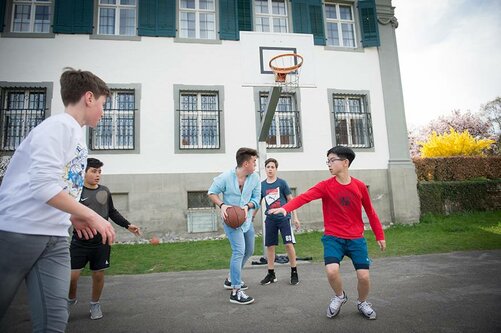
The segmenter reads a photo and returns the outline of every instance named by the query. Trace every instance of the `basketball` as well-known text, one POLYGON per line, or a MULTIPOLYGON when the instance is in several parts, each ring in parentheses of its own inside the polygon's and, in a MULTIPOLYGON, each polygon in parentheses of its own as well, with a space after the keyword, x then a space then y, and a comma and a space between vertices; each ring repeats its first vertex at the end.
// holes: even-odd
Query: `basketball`
POLYGON ((230 206, 230 207, 226 209, 227 218, 225 220, 226 225, 227 225, 232 228, 237 228, 239 227, 245 222, 246 218, 245 214, 245 210, 240 207, 236 206, 230 206))
POLYGON ((160 243, 160 239, 156 236, 153 236, 150 240, 150 244, 153 245, 158 245, 160 243))

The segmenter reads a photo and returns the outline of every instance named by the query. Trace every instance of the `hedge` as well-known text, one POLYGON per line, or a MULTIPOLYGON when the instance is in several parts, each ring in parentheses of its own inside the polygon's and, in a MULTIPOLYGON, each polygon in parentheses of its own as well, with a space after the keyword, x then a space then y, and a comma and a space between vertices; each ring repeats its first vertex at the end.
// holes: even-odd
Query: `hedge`
POLYGON ((480 180, 458 181, 422 181, 418 183, 418 189, 421 205, 421 215, 428 213, 447 215, 454 212, 475 211, 501 210, 501 179, 495 180, 480 180))
POLYGON ((416 170, 418 181, 460 181, 470 179, 478 178, 497 179, 501 178, 501 156, 477 157, 472 157, 463 156, 459 157, 431 158, 417 158, 413 159, 416 170))

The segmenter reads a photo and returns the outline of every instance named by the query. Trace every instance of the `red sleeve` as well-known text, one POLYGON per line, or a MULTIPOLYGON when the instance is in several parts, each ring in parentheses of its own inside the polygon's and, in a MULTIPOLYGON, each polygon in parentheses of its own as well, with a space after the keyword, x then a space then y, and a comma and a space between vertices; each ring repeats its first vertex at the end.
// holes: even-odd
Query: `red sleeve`
POLYGON ((362 182, 359 187, 362 194, 362 204, 367 215, 369 220, 370 225, 372 230, 375 235, 377 241, 385 239, 384 232, 380 221, 373 207, 367 188, 362 182))
POLYGON ((291 212, 308 203, 311 201, 322 198, 324 191, 324 182, 320 182, 306 192, 299 195, 288 202, 283 206, 287 213, 291 212))

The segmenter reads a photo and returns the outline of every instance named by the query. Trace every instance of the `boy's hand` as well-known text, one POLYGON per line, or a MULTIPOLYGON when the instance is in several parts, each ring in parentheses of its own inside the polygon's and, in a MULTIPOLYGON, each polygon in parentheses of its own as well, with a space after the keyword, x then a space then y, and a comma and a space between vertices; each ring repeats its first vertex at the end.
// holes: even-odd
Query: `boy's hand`
POLYGON ((381 251, 385 251, 386 247, 386 243, 385 240, 381 240, 377 241, 377 242, 379 246, 381 251))
POLYGON ((285 209, 281 207, 280 208, 270 209, 268 210, 268 214, 274 214, 274 215, 278 214, 287 215, 287 213, 285 209))
POLYGON ((220 214, 223 220, 226 220, 227 216, 226 210, 227 210, 229 206, 225 204, 222 204, 221 208, 220 206, 220 214))
POLYGON ((300 221, 298 219, 294 219, 293 224, 294 222, 295 227, 295 231, 299 231, 301 226, 300 221))
POLYGON ((96 213, 92 211, 93 214, 87 219, 79 218, 75 216, 71 216, 70 220, 76 230, 79 237, 83 237, 86 239, 94 238, 92 237, 98 232, 102 235, 102 243, 111 245, 114 241, 115 237, 115 232, 110 222, 106 220, 96 213))
POLYGON ((132 233, 137 236, 141 236, 140 228, 138 226, 131 224, 127 227, 127 230, 131 232, 132 233))
POLYGON ((77 218, 77 217, 72 215, 70 218, 71 223, 79 238, 83 238, 86 240, 92 239, 97 233, 96 229, 91 229, 88 225, 84 219, 77 218))

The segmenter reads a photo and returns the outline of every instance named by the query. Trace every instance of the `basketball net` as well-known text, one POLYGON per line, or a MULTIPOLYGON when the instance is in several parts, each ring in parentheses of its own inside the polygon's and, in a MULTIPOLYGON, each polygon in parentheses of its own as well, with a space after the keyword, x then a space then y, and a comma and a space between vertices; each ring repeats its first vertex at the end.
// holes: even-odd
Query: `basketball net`
POLYGON ((303 57, 298 54, 292 53, 286 54, 281 54, 274 57, 269 61, 269 65, 274 74, 275 78, 275 85, 281 87, 281 91, 285 93, 290 93, 294 92, 298 89, 300 73, 303 62, 303 57))

